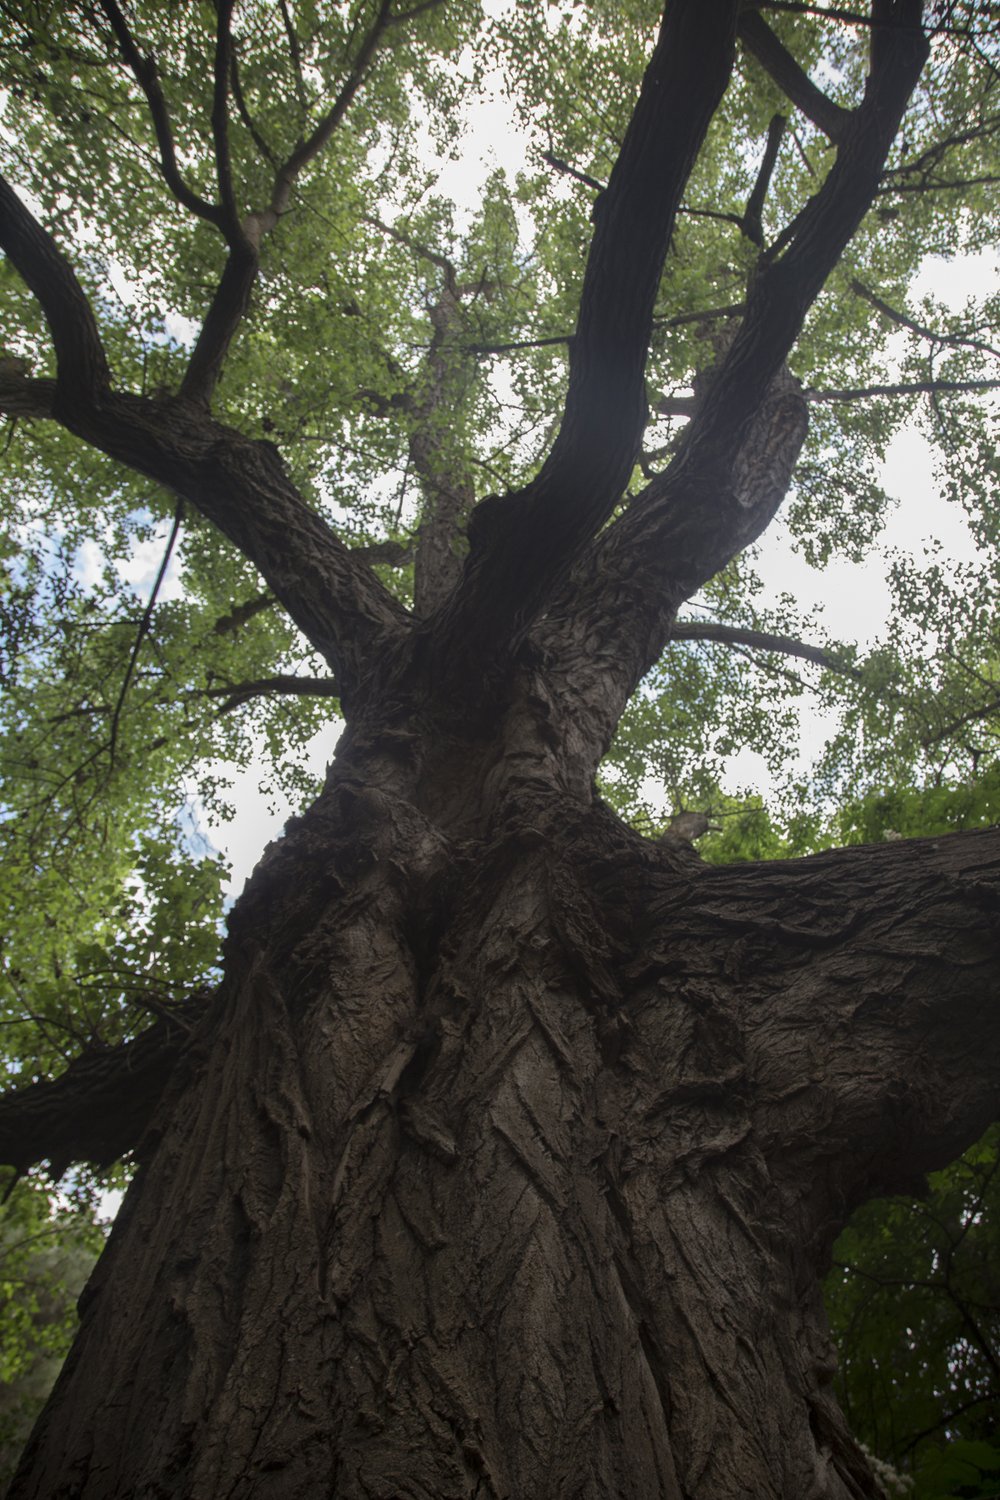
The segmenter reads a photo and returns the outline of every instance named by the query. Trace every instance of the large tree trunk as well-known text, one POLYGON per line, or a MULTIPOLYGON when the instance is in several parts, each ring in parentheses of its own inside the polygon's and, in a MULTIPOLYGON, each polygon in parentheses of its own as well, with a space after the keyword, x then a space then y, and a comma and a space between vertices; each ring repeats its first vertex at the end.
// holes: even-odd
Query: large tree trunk
MULTIPOLYGON (((463 477, 436 471, 418 422, 410 452, 430 501, 418 550, 414 617, 300 495, 275 452, 212 417, 210 395, 253 285, 261 237, 279 221, 301 165, 323 146, 324 125, 279 168, 268 208, 236 221, 224 124, 230 6, 219 6, 213 116, 221 203, 180 196, 224 236, 230 255, 181 390, 167 399, 116 391, 94 312, 69 262, 15 191, 0 180, 0 242, 46 313, 59 379, 5 379, 5 409, 46 418, 178 494, 230 538, 335 673, 349 725, 322 797, 266 857, 232 916, 220 992, 170 1078, 139 1153, 143 1163, 85 1298, 81 1333, 10 1491, 21 1500, 257 1497, 752 1500, 874 1496, 875 1483, 829 1395, 833 1363, 818 1287, 831 1242, 854 1202, 954 1155, 1000 1108, 1000 1020, 995 1003, 1000 834, 849 851, 796 863, 709 869, 682 843, 643 841, 595 800, 591 782, 628 698, 666 643, 678 606, 766 528, 786 490, 806 428, 806 406, 785 365, 807 313, 872 201, 928 49, 919 0, 872 0, 870 70, 855 108, 822 107, 800 68, 789 86, 837 140, 836 161, 751 276, 740 324, 698 400, 674 461, 623 505, 646 427, 645 362, 665 257, 689 177, 733 68, 740 0, 670 0, 609 182, 595 205, 559 436, 525 487, 476 505, 463 539, 446 535, 472 499, 463 477)), ((389 18, 383 5, 349 76, 354 91, 389 18)), ((412 416, 434 414, 445 387, 443 363, 412 416)), ((782 48, 755 24, 753 45, 788 73, 782 48)), ((161 1078, 163 1055, 150 1048, 143 1077, 161 1078)), ((86 1132, 103 1149, 121 1130, 86 1132)))
POLYGON ((230 921, 225 980, 200 1036, 169 1087, 111 1242, 84 1296, 81 1333, 12 1488, 11 1497, 424 1497, 629 1497, 847 1497, 878 1493, 829 1393, 834 1362, 818 1288, 829 1246, 856 1197, 948 1155, 999 1101, 963 1037, 962 1018, 996 968, 997 939, 981 908, 995 898, 998 836, 847 852, 786 865, 707 868, 689 847, 642 840, 589 795, 525 774, 538 700, 508 717, 504 754, 434 736, 435 752, 400 734, 348 736, 320 800, 266 856, 230 921))

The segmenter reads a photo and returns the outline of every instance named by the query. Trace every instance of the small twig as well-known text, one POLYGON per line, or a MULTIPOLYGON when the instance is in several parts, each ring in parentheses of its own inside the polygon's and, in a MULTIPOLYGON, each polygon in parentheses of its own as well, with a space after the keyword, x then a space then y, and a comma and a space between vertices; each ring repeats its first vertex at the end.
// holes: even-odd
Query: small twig
POLYGON ((986 342, 963 335, 941 333, 926 327, 890 305, 864 285, 860 280, 854 279, 851 283, 851 291, 896 324, 933 343, 953 347, 968 347, 1000 358, 1000 349, 986 342))
POLYGON ((110 767, 114 766, 119 723, 128 689, 143 641, 149 629, 156 600, 170 561, 183 518, 184 504, 181 499, 177 503, 172 527, 155 581, 137 631, 124 677, 112 715, 107 749, 109 753, 110 767))
POLYGON ((556 170, 574 179, 600 193, 604 191, 606 185, 587 173, 579 170, 557 156, 552 152, 547 150, 542 153, 543 160, 556 170))
POLYGON ((294 70, 297 96, 301 111, 305 114, 308 104, 302 67, 302 61, 298 35, 287 5, 286 0, 279 0, 280 8, 294 70))

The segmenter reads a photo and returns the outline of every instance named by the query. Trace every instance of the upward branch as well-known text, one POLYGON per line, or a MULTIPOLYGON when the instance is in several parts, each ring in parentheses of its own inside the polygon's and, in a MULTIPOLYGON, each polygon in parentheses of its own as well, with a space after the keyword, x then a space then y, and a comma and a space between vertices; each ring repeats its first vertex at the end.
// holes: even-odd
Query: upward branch
MULTIPOLYGON (((763 532, 784 496, 807 429, 807 409, 800 390, 783 367, 809 309, 877 193, 885 161, 928 52, 919 0, 874 0, 871 67, 862 102, 852 115, 827 178, 799 215, 784 254, 764 261, 749 288, 743 321, 706 385, 673 463, 634 499, 625 514, 601 535, 581 565, 572 591, 553 608, 545 631, 551 646, 571 628, 572 616, 581 615, 604 644, 605 660, 620 705, 662 648, 678 605, 763 532)), ((580 693, 596 701, 593 668, 580 675, 580 693)))
MULTIPOLYGON (((268 443, 255 442, 214 421, 194 403, 133 396, 112 392, 107 364, 92 309, 66 257, 11 187, 0 177, 0 245, 39 300, 50 327, 58 361, 58 381, 53 395, 48 381, 11 380, 11 408, 51 415, 84 441, 168 488, 211 520, 257 569, 308 640, 334 667, 348 696, 370 671, 371 657, 405 627, 406 612, 380 583, 367 563, 338 539, 327 524, 299 495, 275 449, 268 443)), ((4 405, 7 381, 0 376, 0 405, 4 405)))
POLYGON ((794 105, 833 142, 839 142, 850 120, 850 111, 835 103, 815 85, 801 66, 756 10, 748 9, 740 16, 739 36, 742 43, 794 105))
POLYGON ((9 183, 0 176, 0 246, 9 257, 40 304, 52 336, 58 367, 57 402, 73 401, 81 392, 94 396, 110 382, 108 363, 91 306, 70 264, 9 183))
POLYGON ((538 477, 523 492, 482 503, 472 515, 469 530, 471 554, 461 585, 434 627, 438 655, 455 665, 455 643, 461 643, 461 654, 502 659, 545 603, 578 554, 613 510, 632 471, 646 420, 644 369, 653 311, 663 263, 685 185, 731 73, 739 0, 677 0, 669 5, 614 169, 593 210, 594 230, 584 275, 576 332, 570 346, 569 381, 561 429, 538 477))
MULTIPOLYGON (((378 12, 360 46, 334 102, 307 138, 300 141, 275 173, 268 204, 249 214, 230 237, 230 251, 216 292, 195 345, 181 388, 181 395, 207 405, 210 401, 232 342, 244 318, 258 271, 261 242, 288 209, 294 185, 304 168, 321 153, 328 144, 365 79, 391 19, 389 0, 381 0, 378 12)), ((220 123, 215 131, 221 183, 228 171, 228 149, 225 145, 225 102, 231 45, 224 52, 225 74, 221 67, 222 39, 229 36, 220 11, 216 74, 216 103, 213 121, 217 112, 220 123)))
POLYGON ((223 224, 223 210, 203 198, 187 185, 179 169, 169 109, 161 86, 155 57, 143 55, 116 0, 99 0, 100 6, 109 22, 123 60, 135 78, 146 98, 158 145, 160 170, 172 194, 181 205, 197 216, 221 228, 223 224))

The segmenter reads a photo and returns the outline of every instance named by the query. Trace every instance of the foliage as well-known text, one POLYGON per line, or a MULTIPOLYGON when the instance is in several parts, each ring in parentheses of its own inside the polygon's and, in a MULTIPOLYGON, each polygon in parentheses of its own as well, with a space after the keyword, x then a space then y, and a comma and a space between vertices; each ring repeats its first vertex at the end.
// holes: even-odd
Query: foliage
POLYGON ((7 1194, 0 1215, 0 1488, 6 1485, 29 1432, 61 1364, 76 1327, 76 1300, 103 1244, 103 1233, 96 1219, 93 1197, 79 1188, 59 1195, 34 1174, 13 1184, 10 1169, 5 1169, 4 1189, 7 1194))
MULTIPOLYGON (((944 501, 977 551, 974 562, 953 561, 931 541, 923 555, 887 554, 892 608, 877 643, 835 638, 812 601, 774 588, 767 542, 744 553, 688 603, 688 621, 812 644, 827 653, 823 664, 725 638, 673 641, 633 698, 601 773, 604 795, 646 832, 659 832, 669 811, 705 809, 713 823, 701 851, 712 860, 780 858, 830 846, 995 824, 1000 804, 997 467, 985 384, 997 381, 996 296, 948 303, 912 288, 929 257, 970 257, 993 243, 998 91, 995 44, 978 6, 951 6, 875 202, 811 313, 794 355, 794 373, 812 396, 810 433, 782 521, 782 541, 815 585, 825 569, 874 555, 894 516, 881 468, 895 436, 911 427, 925 435, 944 501), (819 713, 824 744, 799 748, 819 713)), ((557 423, 595 196, 616 159, 656 22, 655 6, 592 3, 419 6, 388 37, 342 123, 297 183, 293 207, 264 243, 258 286, 217 392, 220 419, 276 445, 301 492, 351 546, 381 548, 380 577, 402 602, 413 599, 413 556, 434 487, 421 453, 479 497, 533 476, 557 423), (529 143, 521 169, 490 168, 463 205, 444 181, 465 113, 499 91, 529 143)), ((227 816, 229 778, 251 764, 298 806, 315 790, 307 747, 336 714, 334 691, 285 693, 278 679, 316 684, 326 670, 243 557, 206 523, 51 423, 8 417, 0 560, 0 913, 0 997, 6 1083, 56 1073, 79 1052, 129 1037, 214 973, 223 909, 224 864, 191 833, 190 804, 227 816)), ((0 165, 73 255, 122 386, 142 394, 177 389, 221 270, 223 247, 205 220, 182 210, 158 169, 155 125, 101 6, 0 1, 0 165)), ((970 1493, 971 1470, 990 1475, 989 1431, 931 1421, 953 1373, 972 1391, 987 1378, 956 1323, 934 1324, 943 1300, 988 1301, 987 1167, 995 1141, 939 1177, 927 1205, 865 1210, 838 1252, 855 1267, 832 1291, 834 1318, 853 1330, 844 1397, 874 1452, 900 1463, 919 1456, 919 1494, 970 1493), (905 1285, 911 1341, 896 1354, 887 1298, 874 1296, 875 1276, 905 1285), (961 1431, 937 1467, 925 1452, 961 1431), (877 1363, 881 1406, 865 1381, 877 1363)), ((788 104, 754 59, 744 54, 691 179, 659 292, 647 380, 651 414, 632 494, 668 459, 749 285, 759 250, 741 226, 774 115, 788 104)), ((379 6, 244 3, 235 12, 231 152, 241 214, 261 210, 274 173, 345 85, 379 6)), ((190 192, 209 195, 213 179, 211 56, 215 7, 144 0, 132 17, 145 54, 156 58, 190 192)), ((864 29, 793 8, 770 16, 776 34, 843 104, 859 94, 867 61, 864 29)), ((763 210, 762 237, 772 243, 826 177, 834 154, 819 128, 798 115, 783 138, 763 210)), ((40 310, 8 262, 0 261, 2 354, 45 378, 55 367, 40 310)), ((19 1291, 13 1323, 49 1350, 61 1312, 38 1333, 35 1304, 19 1291)), ((42 1190, 22 1184, 10 1203, 48 1233, 42 1190)))
POLYGON ((852 1426, 870 1449, 916 1481, 913 1492, 918 1498, 986 1496, 996 1494, 1000 1457, 995 1441, 1000 1425, 1000 1279, 1000 1127, 994 1126, 981 1142, 950 1167, 931 1175, 922 1196, 866 1204, 838 1240, 826 1291, 829 1315, 840 1336, 841 1362, 837 1391, 852 1426))

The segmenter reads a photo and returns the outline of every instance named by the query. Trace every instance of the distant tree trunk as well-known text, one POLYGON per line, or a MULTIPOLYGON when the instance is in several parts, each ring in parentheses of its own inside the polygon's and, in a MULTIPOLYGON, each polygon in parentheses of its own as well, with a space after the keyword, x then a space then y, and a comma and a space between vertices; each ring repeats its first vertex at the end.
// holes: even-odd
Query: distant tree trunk
POLYGON ((322 797, 266 855, 230 922, 224 983, 144 1142, 142 1166, 82 1303, 82 1330, 12 1488, 11 1497, 420 1497, 686 1497, 857 1497, 878 1493, 829 1393, 834 1361, 818 1291, 830 1244, 856 1199, 952 1153, 997 1104, 997 1090, 970 1061, 961 1021, 996 965, 998 936, 983 924, 975 877, 1000 859, 1000 834, 841 852, 787 864, 710 868, 686 845, 644 841, 589 795, 523 773, 543 718, 537 677, 489 742, 369 729, 346 739, 322 797))

